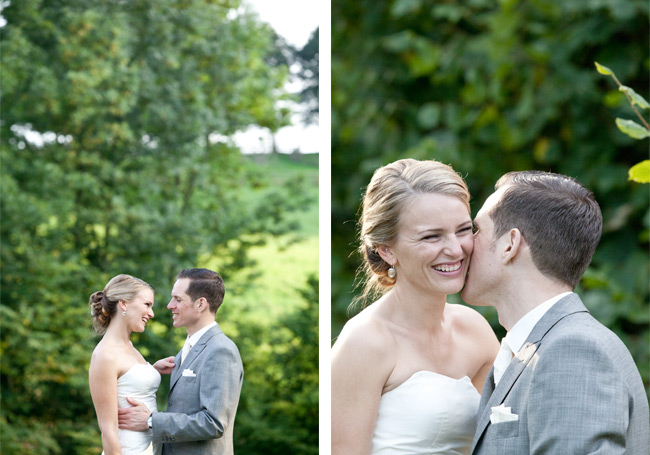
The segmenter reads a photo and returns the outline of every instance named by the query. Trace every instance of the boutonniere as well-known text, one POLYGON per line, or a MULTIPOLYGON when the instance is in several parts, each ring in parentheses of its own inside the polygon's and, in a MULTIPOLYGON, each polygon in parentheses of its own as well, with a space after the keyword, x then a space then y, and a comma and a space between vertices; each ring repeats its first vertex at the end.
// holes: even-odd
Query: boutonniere
POLYGON ((182 376, 185 377, 196 377, 196 374, 192 371, 194 370, 188 369, 184 369, 182 373, 182 376))

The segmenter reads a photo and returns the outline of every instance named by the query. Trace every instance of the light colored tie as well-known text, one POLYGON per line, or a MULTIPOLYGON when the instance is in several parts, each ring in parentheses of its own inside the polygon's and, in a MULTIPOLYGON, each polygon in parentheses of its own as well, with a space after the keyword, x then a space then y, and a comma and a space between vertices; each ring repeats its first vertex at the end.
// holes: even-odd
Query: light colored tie
POLYGON ((189 338, 189 336, 186 340, 184 345, 182 349, 181 358, 181 364, 182 364, 187 356, 188 352, 191 350, 192 346, 192 345, 189 338))
POLYGON ((505 371, 511 362, 513 356, 513 352, 504 337, 501 343, 501 347, 498 353, 494 363, 494 381, 496 386, 502 377, 505 371))

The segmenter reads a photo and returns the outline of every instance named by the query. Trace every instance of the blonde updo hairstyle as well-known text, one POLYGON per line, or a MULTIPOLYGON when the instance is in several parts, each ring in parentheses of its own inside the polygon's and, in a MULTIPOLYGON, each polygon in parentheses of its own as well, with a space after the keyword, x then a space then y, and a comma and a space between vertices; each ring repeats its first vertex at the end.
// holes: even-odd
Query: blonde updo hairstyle
POLYGON ((375 171, 363 197, 359 223, 360 241, 359 252, 364 260, 358 272, 366 276, 359 284, 363 283, 363 291, 353 303, 361 303, 363 308, 371 300, 383 295, 395 284, 397 277, 392 278, 387 275, 391 265, 384 261, 376 249, 382 245, 390 246, 395 241, 400 227, 399 223, 402 210, 410 203, 414 196, 431 193, 448 195, 457 198, 463 202, 469 211, 470 194, 466 184, 462 177, 449 166, 434 160, 421 161, 413 159, 402 159, 380 168, 375 171))
POLYGON ((98 334, 104 334, 111 320, 116 313, 119 301, 129 302, 135 299, 142 290, 147 289, 153 290, 149 284, 142 280, 127 274, 121 274, 112 278, 106 285, 103 291, 97 291, 90 296, 89 303, 93 320, 93 327, 98 334))

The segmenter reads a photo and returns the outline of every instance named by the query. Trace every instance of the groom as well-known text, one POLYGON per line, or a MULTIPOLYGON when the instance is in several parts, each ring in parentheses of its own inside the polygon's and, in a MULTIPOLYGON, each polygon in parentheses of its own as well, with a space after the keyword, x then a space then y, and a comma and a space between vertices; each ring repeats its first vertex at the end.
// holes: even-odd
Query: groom
POLYGON ((488 198, 475 219, 477 230, 467 281, 461 297, 471 305, 492 305, 497 309, 500 323, 508 331, 494 365, 486 380, 479 408, 477 427, 472 450, 472 454, 612 454, 647 455, 650 451, 650 429, 647 397, 638 371, 628 350, 616 335, 593 318, 573 290, 590 262, 601 235, 602 219, 600 209, 591 192, 570 177, 549 173, 529 171, 505 174, 496 184, 496 191, 488 198))
POLYGON ((182 351, 177 356, 159 360, 155 366, 161 373, 171 374, 167 411, 150 413, 146 407, 138 401, 126 398, 133 407, 118 410, 119 428, 137 431, 152 429, 154 442, 163 442, 162 455, 204 455, 208 454, 233 455, 233 427, 243 379, 243 366, 237 347, 221 330, 215 320, 216 313, 223 300, 225 292, 223 280, 217 273, 206 269, 187 269, 180 272, 173 287, 171 300, 166 307, 172 311, 173 327, 186 327, 188 337, 182 351))

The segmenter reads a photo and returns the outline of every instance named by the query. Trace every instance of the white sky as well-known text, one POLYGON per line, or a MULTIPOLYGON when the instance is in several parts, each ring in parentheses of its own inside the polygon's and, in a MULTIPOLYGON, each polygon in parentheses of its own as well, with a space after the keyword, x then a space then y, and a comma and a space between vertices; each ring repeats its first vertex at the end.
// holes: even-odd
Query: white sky
MULTIPOLYGON (((299 48, 305 45, 313 31, 319 27, 321 0, 244 0, 258 13, 261 20, 271 25, 277 33, 283 37, 291 44, 299 48)), ((276 144, 280 152, 290 153, 297 149, 302 153, 318 153, 320 148, 319 133, 318 125, 303 126, 297 115, 292 126, 283 128, 276 133, 276 144)), ((234 135, 234 139, 244 153, 252 153, 269 152, 271 148, 271 136, 268 130, 254 127, 246 131, 234 135)))
POLYGON ((277 33, 284 37, 287 41, 295 46, 302 47, 307 41, 312 31, 318 27, 319 23, 319 15, 318 0, 243 0, 258 12, 261 20, 268 23, 275 29, 277 33))

